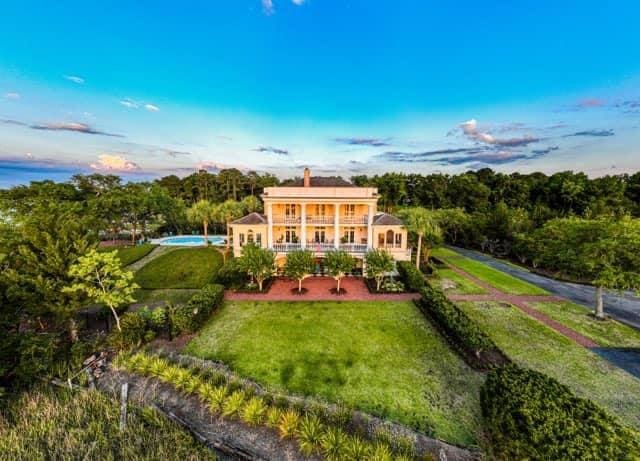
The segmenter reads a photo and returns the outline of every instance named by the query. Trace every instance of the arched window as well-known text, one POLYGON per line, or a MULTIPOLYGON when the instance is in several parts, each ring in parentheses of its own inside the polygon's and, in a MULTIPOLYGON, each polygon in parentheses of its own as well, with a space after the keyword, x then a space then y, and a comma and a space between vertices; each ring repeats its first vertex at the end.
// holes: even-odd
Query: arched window
POLYGON ((254 241, 254 235, 253 230, 249 229, 247 233, 247 243, 253 243, 254 241))
POLYGON ((394 233, 392 230, 388 230, 386 234, 386 246, 388 247, 393 246, 394 240, 394 233))

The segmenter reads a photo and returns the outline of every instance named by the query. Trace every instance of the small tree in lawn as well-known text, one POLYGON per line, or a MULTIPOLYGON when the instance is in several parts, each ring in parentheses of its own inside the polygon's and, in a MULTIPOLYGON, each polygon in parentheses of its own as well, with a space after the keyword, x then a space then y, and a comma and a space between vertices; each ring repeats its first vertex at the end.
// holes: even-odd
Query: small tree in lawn
POLYGON ((340 286, 341 280, 355 267, 355 259, 348 253, 342 250, 334 250, 327 253, 325 263, 329 273, 337 282, 336 292, 340 294, 340 286))
POLYGON ((86 255, 79 257, 77 262, 70 267, 69 274, 77 280, 72 286, 63 288, 63 291, 84 293, 88 298, 94 302, 108 306, 111 310, 115 319, 117 328, 121 331, 119 316, 116 311, 117 307, 135 301, 132 295, 139 286, 133 282, 134 276, 133 272, 122 269, 121 264, 116 252, 99 252, 91 249, 86 255))
POLYGON ((401 213, 401 217, 404 219, 407 230, 418 237, 416 257, 416 268, 420 269, 421 253, 424 246, 424 259, 428 264, 431 249, 441 243, 442 239, 442 232, 434 213, 422 207, 405 208, 401 213))
POLYGON ((375 279, 376 283, 376 291, 380 291, 382 283, 386 273, 393 271, 394 267, 394 260, 390 253, 382 249, 372 249, 366 253, 365 259, 366 265, 366 277, 375 279))
POLYGON ((275 253, 271 250, 260 247, 253 243, 242 246, 242 255, 239 262, 248 275, 257 282, 259 291, 262 291, 264 282, 275 273, 275 253))
POLYGON ((288 253, 285 266, 285 274, 289 277, 298 280, 298 292, 302 292, 302 281, 313 273, 315 266, 314 256, 312 252, 308 250, 298 250, 288 253))

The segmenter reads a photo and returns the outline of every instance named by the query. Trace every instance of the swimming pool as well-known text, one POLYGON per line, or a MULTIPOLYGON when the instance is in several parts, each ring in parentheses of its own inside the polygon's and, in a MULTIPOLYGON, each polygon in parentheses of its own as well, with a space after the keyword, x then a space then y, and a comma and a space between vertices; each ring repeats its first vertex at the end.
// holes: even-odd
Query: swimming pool
MULTIPOLYGON (((160 245, 189 246, 202 246, 206 243, 203 235, 182 235, 180 236, 173 236, 152 240, 152 243, 160 245)), ((226 236, 216 235, 209 235, 207 239, 213 245, 224 245, 226 240, 226 236)))

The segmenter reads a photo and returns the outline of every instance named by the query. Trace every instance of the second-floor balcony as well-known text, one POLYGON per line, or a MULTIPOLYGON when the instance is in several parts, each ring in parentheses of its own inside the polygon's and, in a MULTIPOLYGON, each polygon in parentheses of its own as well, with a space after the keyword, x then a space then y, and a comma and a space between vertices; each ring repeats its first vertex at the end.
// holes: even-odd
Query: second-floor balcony
POLYGON ((368 215, 353 215, 351 216, 341 216, 340 219, 340 224, 346 225, 359 224, 367 224, 368 222, 368 215))
MULTIPOLYGON (((309 225, 333 225, 335 222, 335 215, 307 215, 304 222, 309 225)), ((272 220, 272 224, 293 225, 298 225, 302 224, 302 219, 300 216, 288 215, 273 215, 272 220)), ((344 225, 357 225, 368 224, 368 215, 363 215, 343 216, 345 215, 339 217, 339 224, 344 225)))
POLYGON ((277 252, 289 252, 297 250, 300 250, 303 246, 299 243, 276 243, 274 244, 273 245, 273 250, 277 252))
POLYGON ((290 215, 274 215, 272 218, 272 223, 275 224, 283 224, 292 225, 301 224, 301 218, 300 216, 290 215))
POLYGON ((365 244, 347 243, 345 244, 340 244, 340 249, 350 253, 365 253, 369 247, 365 244))

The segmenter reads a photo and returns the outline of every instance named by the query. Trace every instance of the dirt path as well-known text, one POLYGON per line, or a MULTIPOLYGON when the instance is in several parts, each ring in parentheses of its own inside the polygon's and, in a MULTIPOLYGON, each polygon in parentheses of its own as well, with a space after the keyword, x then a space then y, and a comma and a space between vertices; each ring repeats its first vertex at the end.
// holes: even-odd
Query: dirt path
POLYGON ((180 247, 172 246, 156 246, 152 251, 142 258, 126 267, 128 269, 133 271, 137 271, 154 259, 180 247))
POLYGON ((598 347, 597 343, 560 323, 531 307, 528 303, 535 302, 558 302, 565 301, 562 297, 547 295, 517 295, 507 294, 501 291, 461 269, 450 264, 447 264, 448 268, 488 291, 490 293, 481 295, 463 294, 448 294, 447 297, 453 301, 463 302, 467 301, 472 302, 501 302, 510 304, 515 306, 527 314, 578 344, 586 348, 593 348, 598 347))

